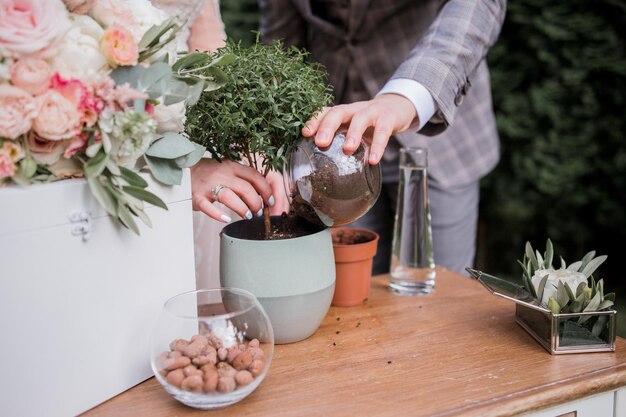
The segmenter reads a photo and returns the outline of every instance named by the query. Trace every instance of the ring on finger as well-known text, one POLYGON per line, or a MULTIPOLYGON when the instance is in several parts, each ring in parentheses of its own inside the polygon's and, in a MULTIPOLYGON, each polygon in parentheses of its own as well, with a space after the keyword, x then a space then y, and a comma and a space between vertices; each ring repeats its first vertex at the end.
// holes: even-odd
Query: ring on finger
POLYGON ((226 188, 224 185, 218 184, 211 189, 211 191, 214 201, 219 201, 219 194, 222 189, 226 188))

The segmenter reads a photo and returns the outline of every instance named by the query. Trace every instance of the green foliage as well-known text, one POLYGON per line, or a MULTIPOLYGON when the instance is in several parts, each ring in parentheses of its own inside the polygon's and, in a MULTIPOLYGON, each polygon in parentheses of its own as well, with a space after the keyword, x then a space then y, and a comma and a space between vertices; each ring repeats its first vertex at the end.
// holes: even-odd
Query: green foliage
POLYGON ((325 73, 320 66, 306 61, 306 53, 295 48, 285 49, 279 41, 269 45, 256 43, 247 48, 238 43, 229 43, 218 52, 218 57, 227 54, 236 56, 235 62, 225 67, 224 72, 230 81, 218 91, 204 91, 195 107, 191 107, 187 115, 186 131, 191 139, 203 146, 217 159, 239 160, 246 159, 250 165, 265 174, 271 169, 280 170, 286 160, 286 156, 298 137, 305 122, 323 107, 330 104, 332 100, 325 73), (263 157, 263 167, 258 167, 254 154, 263 157))
MULTIPOLYGON (((502 145, 502 158, 498 167, 483 183, 481 212, 483 268, 500 273, 511 274, 516 250, 527 240, 538 240, 550 236, 561 242, 560 252, 579 257, 585 247, 594 246, 615 257, 619 256, 619 245, 610 246, 608 242, 626 240, 626 149, 624 145, 626 90, 626 58, 624 44, 626 21, 626 6, 623 1, 603 0, 592 2, 580 0, 563 1, 522 0, 509 3, 507 16, 500 39, 488 56, 491 71, 494 103, 502 145)), ((617 279, 621 270, 608 271, 617 279)))

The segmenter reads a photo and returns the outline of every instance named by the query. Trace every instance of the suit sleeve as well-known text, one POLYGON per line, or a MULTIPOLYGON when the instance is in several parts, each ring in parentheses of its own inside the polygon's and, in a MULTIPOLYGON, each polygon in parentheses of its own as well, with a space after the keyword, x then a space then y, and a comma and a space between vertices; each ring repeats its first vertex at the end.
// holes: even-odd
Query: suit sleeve
MULTIPOLYGON (((408 78, 419 82, 430 92, 437 104, 438 110, 435 116, 443 120, 438 129, 431 126, 431 134, 442 130, 453 121, 456 110, 471 85, 472 74, 485 57, 489 49, 495 42, 500 32, 504 19, 506 7, 506 0, 449 0, 442 8, 433 22, 406 59, 395 72, 392 78, 408 78)), ((428 126, 421 132, 428 134, 428 126)))
POLYGON ((302 48, 306 48, 307 32, 307 25, 296 7, 291 0, 259 0, 260 16, 261 16, 260 27, 261 37, 263 42, 270 43, 275 40, 282 40, 286 46, 295 46, 302 48))

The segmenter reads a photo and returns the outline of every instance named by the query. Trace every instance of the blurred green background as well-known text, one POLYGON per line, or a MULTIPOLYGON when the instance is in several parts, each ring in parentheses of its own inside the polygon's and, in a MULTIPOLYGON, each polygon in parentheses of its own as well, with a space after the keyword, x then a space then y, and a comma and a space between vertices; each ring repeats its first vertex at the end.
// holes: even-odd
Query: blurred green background
MULTIPOLYGON (((483 181, 476 267, 490 273, 517 280, 522 271, 515 261, 522 258, 525 242, 529 241, 543 253, 548 236, 553 240, 556 253, 570 263, 592 250, 609 257, 596 274, 596 278, 604 278, 607 291, 616 291, 619 334, 626 337, 626 285, 621 266, 626 239, 626 59, 624 43, 626 28, 626 0, 517 0, 509 2, 506 20, 499 40, 487 56, 491 70, 494 105, 501 139, 502 157, 498 167, 483 181)), ((229 38, 251 43, 258 28, 258 9, 256 0, 228 0, 220 3, 229 38)))

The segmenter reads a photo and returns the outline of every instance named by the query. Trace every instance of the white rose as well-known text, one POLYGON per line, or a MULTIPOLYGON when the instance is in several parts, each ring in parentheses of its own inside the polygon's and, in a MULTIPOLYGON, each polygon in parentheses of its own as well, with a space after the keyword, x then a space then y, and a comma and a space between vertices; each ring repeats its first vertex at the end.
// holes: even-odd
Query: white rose
POLYGON ((95 2, 90 12, 91 16, 106 27, 116 24, 123 26, 131 32, 135 41, 138 43, 146 32, 151 26, 160 24, 167 19, 167 14, 154 6, 147 0, 135 0, 131 1, 121 0, 100 0, 95 2))
POLYGON ((154 117, 157 123, 157 133, 174 132, 178 133, 183 132, 186 118, 185 115, 185 106, 183 102, 180 102, 167 106, 160 104, 154 107, 154 117))
POLYGON ((107 59, 101 54, 99 44, 104 32, 100 25, 90 17, 81 15, 72 15, 72 26, 59 46, 58 53, 48 61, 54 70, 59 72, 64 78, 78 78, 87 82, 96 82, 106 75, 108 68, 107 59))
POLYGON ((550 297, 556 297, 557 290, 559 282, 562 282, 569 287, 571 291, 575 294, 580 283, 587 283, 587 277, 580 272, 571 271, 566 269, 552 270, 554 269, 543 269, 541 270, 537 270, 531 279, 531 280, 536 292, 539 290, 539 286, 542 280, 546 275, 548 276, 541 301, 542 305, 547 306, 550 297))

